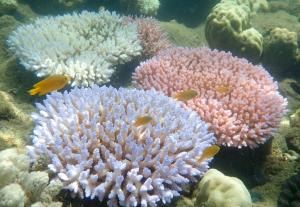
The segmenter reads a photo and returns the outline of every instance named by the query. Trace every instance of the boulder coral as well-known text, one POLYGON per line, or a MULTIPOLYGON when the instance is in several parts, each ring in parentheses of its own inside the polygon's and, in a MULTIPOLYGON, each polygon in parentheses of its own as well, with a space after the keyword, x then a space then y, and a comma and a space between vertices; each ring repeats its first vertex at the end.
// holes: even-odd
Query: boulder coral
POLYGON ((211 207, 234 207, 232 206, 241 207, 252 207, 252 203, 250 194, 243 182, 239 179, 235 177, 224 176, 226 175, 215 169, 209 169, 205 174, 199 183, 197 187, 196 200, 194 206, 211 207))
POLYGON ((259 4, 255 4, 251 1, 223 0, 214 7, 210 13, 207 18, 205 30, 205 35, 207 40, 210 47, 224 50, 233 52, 234 54, 249 58, 253 61, 258 61, 262 54, 263 48, 263 37, 255 28, 251 27, 250 21, 252 13, 258 10, 259 4))
POLYGON ((264 51, 262 60, 263 64, 271 67, 273 71, 279 74, 286 73, 287 70, 291 69, 296 67, 296 65, 300 65, 300 49, 298 45, 298 36, 296 32, 292 32, 285 28, 280 28, 276 27, 276 28, 271 29, 268 33, 264 38, 264 51))

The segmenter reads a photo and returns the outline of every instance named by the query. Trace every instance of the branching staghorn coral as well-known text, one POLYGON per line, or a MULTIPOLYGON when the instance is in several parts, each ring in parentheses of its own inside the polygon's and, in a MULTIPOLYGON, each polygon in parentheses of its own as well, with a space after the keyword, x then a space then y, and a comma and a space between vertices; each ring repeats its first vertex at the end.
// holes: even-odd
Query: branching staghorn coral
POLYGON ((92 88, 76 88, 68 92, 60 93, 56 92, 48 95, 42 104, 37 104, 38 112, 32 115, 36 125, 33 134, 33 146, 28 146, 33 159, 45 156, 49 157, 51 161, 50 168, 64 184, 64 188, 81 197, 97 198, 101 201, 107 198, 109 207, 124 206, 156 206, 157 202, 167 203, 182 190, 182 185, 194 181, 207 170, 210 159, 200 162, 196 159, 209 146, 215 141, 214 136, 207 131, 207 125, 201 121, 195 112, 183 108, 181 104, 158 92, 122 88, 118 90, 113 88, 93 86, 92 88), (145 125, 138 127, 134 125, 135 118, 146 115, 151 116, 153 121, 145 125))
POLYGON ((62 16, 38 18, 31 24, 20 26, 10 35, 7 41, 10 48, 20 60, 21 64, 28 70, 35 72, 40 77, 55 74, 63 74, 69 76, 72 80, 72 85, 81 85, 85 86, 93 84, 103 84, 109 81, 111 76, 115 70, 117 65, 125 63, 129 61, 134 57, 139 55, 142 49, 138 36, 136 25, 128 23, 124 24, 123 18, 115 13, 111 13, 102 9, 99 13, 84 11, 80 13, 67 14, 62 16))

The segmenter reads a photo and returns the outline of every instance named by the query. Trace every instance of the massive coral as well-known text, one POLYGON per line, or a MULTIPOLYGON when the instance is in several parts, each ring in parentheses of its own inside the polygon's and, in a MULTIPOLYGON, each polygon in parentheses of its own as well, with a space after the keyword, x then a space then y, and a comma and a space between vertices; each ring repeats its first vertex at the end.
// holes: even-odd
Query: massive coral
POLYGON ((33 118, 36 124, 33 134, 33 146, 29 147, 33 159, 45 156, 50 158, 51 162, 49 168, 63 181, 65 189, 69 189, 73 194, 77 194, 82 198, 86 197, 97 198, 101 201, 107 198, 109 206, 156 206, 157 202, 169 203, 174 196, 178 196, 183 184, 193 181, 207 170, 210 159, 200 162, 196 160, 208 146, 215 141, 214 135, 208 132, 206 125, 195 112, 182 108, 179 103, 155 90, 146 91, 122 88, 118 90, 113 88, 93 86, 92 88, 73 89, 69 92, 60 93, 56 92, 48 95, 42 104, 37 104, 38 113, 33 114, 33 118), (133 124, 137 117, 146 115, 151 116, 153 120, 146 125, 137 127, 133 124))
POLYGON ((9 36, 8 43, 9 47, 16 55, 20 60, 21 64, 28 70, 35 72, 39 77, 54 74, 63 74, 69 76, 72 80, 72 85, 81 85, 102 84, 108 82, 115 70, 117 65, 128 62, 134 57, 139 55, 142 49, 138 37, 137 29, 135 24, 128 23, 125 25, 122 18, 115 13, 111 13, 102 9, 99 13, 84 11, 80 13, 67 14, 62 16, 50 17, 42 17, 35 20, 34 23, 20 26, 9 36))
POLYGON ((263 48, 263 37, 256 29, 252 27, 250 21, 252 13, 257 11, 262 7, 266 7, 268 3, 264 0, 262 1, 242 0, 223 0, 215 6, 210 13, 207 18, 205 33, 206 38, 210 46, 214 48, 230 51, 237 55, 241 55, 250 59, 257 62, 262 54, 263 48))
POLYGON ((158 55, 147 61, 142 63, 137 67, 133 77, 133 84, 138 88, 149 89, 153 88, 163 92, 168 96, 172 96, 178 92, 187 89, 195 89, 199 94, 193 99, 186 103, 187 107, 197 111, 201 118, 205 121, 210 124, 210 129, 216 134, 218 144, 237 147, 248 146, 252 148, 263 143, 275 132, 286 109, 287 101, 279 94, 277 84, 265 69, 260 66, 255 66, 251 64, 245 59, 234 57, 229 53, 212 50, 205 48, 197 48, 193 49, 185 48, 173 48, 162 52, 158 55))

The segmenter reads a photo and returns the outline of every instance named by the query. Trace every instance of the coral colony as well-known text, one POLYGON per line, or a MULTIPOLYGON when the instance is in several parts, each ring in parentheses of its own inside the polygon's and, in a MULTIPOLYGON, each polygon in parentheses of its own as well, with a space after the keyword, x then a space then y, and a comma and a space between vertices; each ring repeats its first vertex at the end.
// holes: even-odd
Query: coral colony
POLYGON ((158 202, 167 203, 182 190, 182 185, 198 179, 208 168, 209 159, 199 162, 196 158, 202 155, 204 150, 216 141, 213 134, 208 132, 208 126, 201 120, 197 114, 189 109, 184 109, 180 103, 154 90, 145 91, 134 89, 115 89, 111 87, 102 87, 94 86, 90 88, 76 88, 64 93, 55 92, 48 95, 42 104, 37 104, 38 113, 33 114, 33 118, 36 124, 33 134, 33 146, 29 146, 31 156, 34 160, 40 156, 48 156, 51 161, 49 167, 64 182, 64 188, 81 197, 97 198, 101 201, 107 198, 109 206, 156 206, 158 202), (144 123, 135 123, 136 117, 149 117, 144 123))
POLYGON ((204 121, 210 124, 210 128, 216 135, 218 144, 237 147, 248 146, 252 148, 264 143, 275 131, 278 127, 280 121, 286 110, 287 101, 279 94, 277 84, 263 67, 259 66, 254 66, 245 59, 234 57, 229 53, 203 48, 187 49, 189 48, 173 48, 164 51, 151 59, 141 63, 133 75, 134 85, 139 88, 145 89, 149 89, 153 88, 164 93, 169 96, 172 96, 179 91, 190 89, 195 89, 199 94, 194 98, 186 103, 186 105, 197 112, 204 121))
POLYGON ((82 86, 86 86, 94 84, 102 84, 108 82, 111 76, 115 71, 117 65, 128 62, 134 57, 140 55, 142 49, 138 37, 137 24, 129 23, 124 24, 123 18, 115 13, 111 13, 102 9, 99 13, 84 11, 80 13, 67 14, 62 16, 38 18, 34 23, 20 26, 9 36, 8 43, 9 47, 16 55, 20 60, 21 64, 28 70, 34 71, 40 77, 56 74, 69 76, 72 81, 72 85, 82 86))

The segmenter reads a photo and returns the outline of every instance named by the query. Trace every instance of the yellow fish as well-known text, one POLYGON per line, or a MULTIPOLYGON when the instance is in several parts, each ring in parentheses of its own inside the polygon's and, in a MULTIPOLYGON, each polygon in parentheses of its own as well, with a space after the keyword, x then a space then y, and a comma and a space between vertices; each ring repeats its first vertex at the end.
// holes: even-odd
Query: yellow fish
POLYGON ((35 95, 37 94, 41 96, 42 95, 44 95, 55 90, 59 90, 65 87, 68 83, 70 79, 70 78, 64 75, 52 75, 39 82, 34 85, 32 89, 28 90, 28 93, 31 95, 35 95))
POLYGON ((152 121, 152 117, 147 115, 145 116, 140 116, 136 118, 134 122, 134 126, 137 127, 148 124, 149 123, 152 121))
POLYGON ((185 90, 176 94, 175 94, 174 98, 180 101, 187 101, 193 98, 199 94, 194 90, 192 89, 188 89, 186 90, 185 90))
POLYGON ((213 146, 210 146, 205 149, 204 150, 201 156, 197 158, 198 162, 200 162, 200 164, 203 160, 211 158, 217 154, 219 152, 220 148, 220 147, 216 145, 211 145, 213 146))
POLYGON ((220 93, 223 94, 228 94, 226 93, 230 92, 231 88, 227 85, 221 85, 217 87, 216 88, 215 90, 220 93))

